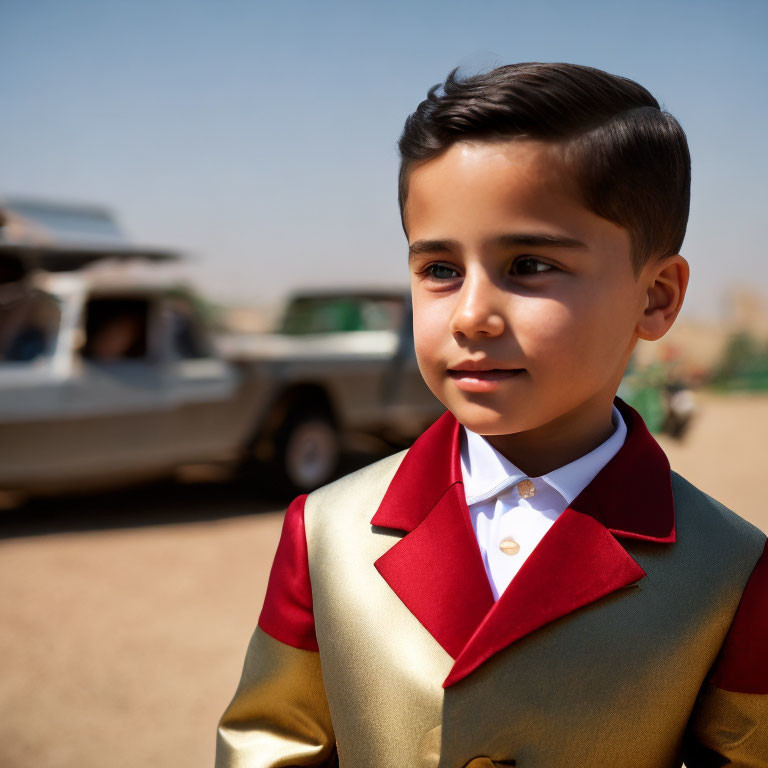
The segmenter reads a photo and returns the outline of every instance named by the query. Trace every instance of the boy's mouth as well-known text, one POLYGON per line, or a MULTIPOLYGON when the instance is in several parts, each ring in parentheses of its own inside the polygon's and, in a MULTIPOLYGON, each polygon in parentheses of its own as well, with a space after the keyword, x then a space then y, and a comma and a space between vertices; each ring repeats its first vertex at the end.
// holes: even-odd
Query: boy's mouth
POLYGON ((475 392, 482 392, 494 390, 502 382, 515 377, 525 372, 525 369, 500 368, 491 368, 475 369, 471 367, 447 369, 448 376, 463 390, 475 392))
POLYGON ((455 378, 501 378, 505 376, 513 375, 524 371, 524 369, 498 368, 480 369, 469 369, 458 368, 454 369, 448 369, 448 374, 455 378))

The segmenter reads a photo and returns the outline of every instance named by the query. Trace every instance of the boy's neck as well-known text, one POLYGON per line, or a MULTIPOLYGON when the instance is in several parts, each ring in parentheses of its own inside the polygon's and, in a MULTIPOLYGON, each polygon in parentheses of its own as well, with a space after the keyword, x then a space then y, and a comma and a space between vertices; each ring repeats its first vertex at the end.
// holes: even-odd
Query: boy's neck
POLYGON ((568 464, 595 449, 613 434, 612 410, 613 402, 612 397, 610 402, 588 403, 575 412, 570 412, 537 428, 523 432, 503 435, 489 435, 485 438, 500 453, 529 477, 538 477, 568 464))

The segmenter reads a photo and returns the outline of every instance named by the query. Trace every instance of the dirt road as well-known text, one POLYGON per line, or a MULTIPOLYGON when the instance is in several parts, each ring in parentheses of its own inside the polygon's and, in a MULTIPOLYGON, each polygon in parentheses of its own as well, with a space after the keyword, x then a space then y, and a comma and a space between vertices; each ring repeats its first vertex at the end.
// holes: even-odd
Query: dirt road
MULTIPOLYGON (((251 489, 213 485, 167 486, 78 500, 37 503, 0 517, 0 657, 3 666, 0 687, 0 765, 4 768, 199 768, 213 766, 215 723, 234 691, 247 641, 258 615, 281 522, 280 502, 257 502, 251 489)), ((768 397, 703 398, 701 417, 684 445, 662 441, 674 466, 687 478, 768 531, 768 512, 760 493, 765 468, 768 397)))

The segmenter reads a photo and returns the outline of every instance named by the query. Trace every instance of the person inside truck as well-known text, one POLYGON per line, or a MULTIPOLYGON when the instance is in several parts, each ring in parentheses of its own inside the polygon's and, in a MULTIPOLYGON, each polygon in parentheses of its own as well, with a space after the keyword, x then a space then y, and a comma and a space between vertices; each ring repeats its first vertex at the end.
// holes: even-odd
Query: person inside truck
POLYGON ((145 358, 147 354, 147 303, 125 303, 93 302, 88 308, 86 323, 86 341, 82 355, 87 359, 98 362, 110 362, 120 360, 145 358))

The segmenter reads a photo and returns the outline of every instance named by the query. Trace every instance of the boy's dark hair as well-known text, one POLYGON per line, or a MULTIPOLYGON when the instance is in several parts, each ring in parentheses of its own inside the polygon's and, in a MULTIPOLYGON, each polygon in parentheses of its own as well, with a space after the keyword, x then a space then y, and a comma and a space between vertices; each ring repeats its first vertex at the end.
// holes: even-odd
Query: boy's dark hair
POLYGON ((660 258, 680 252, 687 224, 690 198, 690 156, 685 134, 674 116, 662 110, 654 97, 638 83, 594 68, 566 63, 521 63, 498 67, 490 72, 460 79, 455 68, 443 84, 434 85, 414 113, 407 118, 400 140, 399 206, 404 229, 404 208, 407 196, 409 170, 414 163, 437 156, 459 140, 502 140, 520 137, 549 141, 562 146, 564 159, 573 170, 585 204, 591 211, 629 230, 632 243, 632 265, 636 276, 652 255, 660 258))

